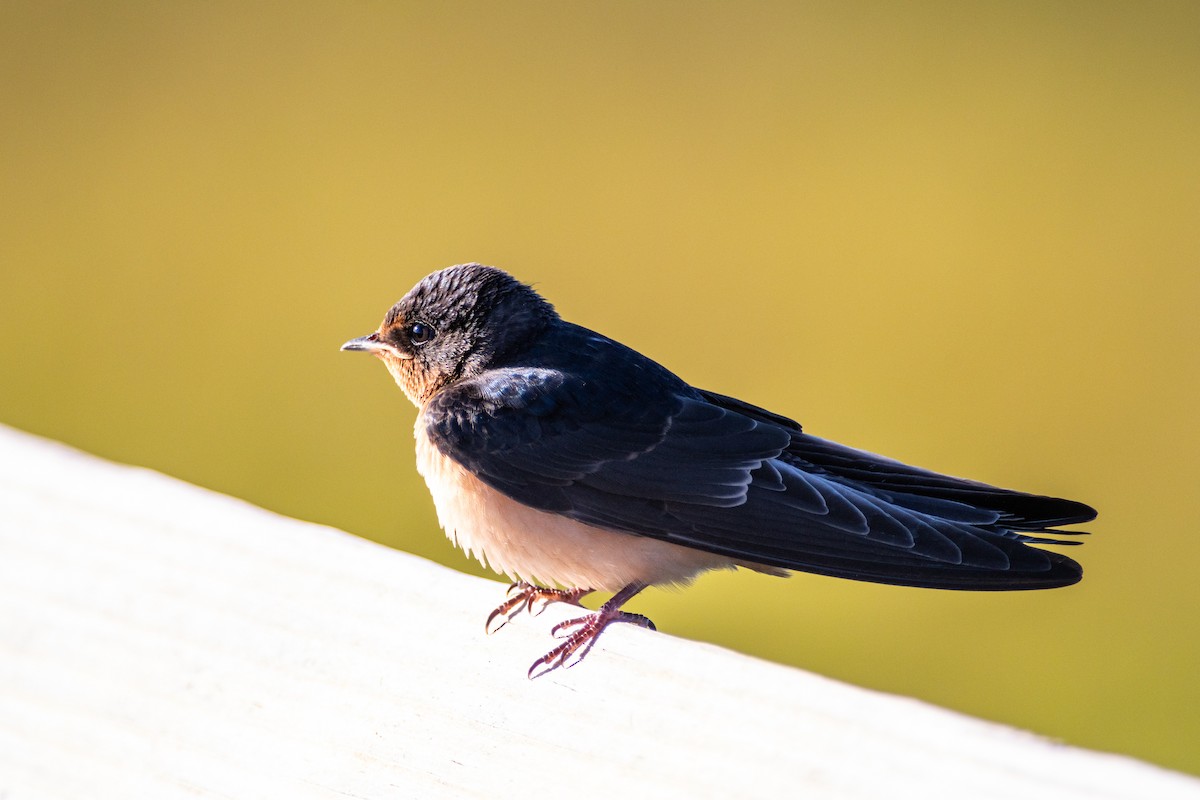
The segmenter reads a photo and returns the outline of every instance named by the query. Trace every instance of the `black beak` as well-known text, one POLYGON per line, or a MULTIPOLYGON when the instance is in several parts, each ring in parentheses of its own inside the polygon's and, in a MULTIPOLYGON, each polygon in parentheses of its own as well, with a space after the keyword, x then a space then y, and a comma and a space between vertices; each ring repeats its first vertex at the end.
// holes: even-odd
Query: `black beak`
POLYGON ((340 350, 345 351, 359 351, 376 352, 385 348, 379 341, 378 333, 373 333, 366 336, 359 337, 346 342, 341 346, 340 350))

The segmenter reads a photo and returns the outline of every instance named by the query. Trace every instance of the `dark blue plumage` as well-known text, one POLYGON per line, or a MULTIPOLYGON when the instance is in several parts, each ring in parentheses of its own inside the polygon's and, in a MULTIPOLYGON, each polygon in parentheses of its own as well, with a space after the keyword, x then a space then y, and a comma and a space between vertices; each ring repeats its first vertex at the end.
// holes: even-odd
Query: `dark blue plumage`
POLYGON ((424 412, 428 435, 442 453, 468 468, 485 483, 519 502, 580 521, 776 567, 879 582, 950 589, 1021 589, 1063 586, 1081 578, 1079 565, 1062 555, 1028 547, 1025 532, 1045 532, 1048 526, 1090 520, 1095 512, 1080 503, 1010 491, 921 470, 807 435, 795 422, 738 400, 695 389, 653 361, 599 334, 557 319, 528 347, 508 355, 479 376, 447 388, 430 401, 424 412))
POLYGON ((1032 544, 1070 544, 1054 526, 1089 521, 1096 512, 1079 502, 1012 491, 931 472, 811 436, 795 421, 734 398, 700 390, 628 347, 564 320, 534 290, 493 267, 467 263, 428 275, 389 311, 378 331, 343 346, 376 354, 420 411, 416 427, 418 467, 428 484, 446 534, 481 561, 516 578, 515 593, 489 617, 489 625, 542 601, 575 601, 592 589, 616 592, 600 609, 563 625, 575 630, 532 668, 552 668, 586 652, 607 624, 617 619, 649 626, 649 621, 620 607, 649 584, 686 582, 704 570, 742 566, 777 574, 795 570, 881 583, 962 590, 1021 590, 1066 586, 1082 577, 1076 561, 1032 544))

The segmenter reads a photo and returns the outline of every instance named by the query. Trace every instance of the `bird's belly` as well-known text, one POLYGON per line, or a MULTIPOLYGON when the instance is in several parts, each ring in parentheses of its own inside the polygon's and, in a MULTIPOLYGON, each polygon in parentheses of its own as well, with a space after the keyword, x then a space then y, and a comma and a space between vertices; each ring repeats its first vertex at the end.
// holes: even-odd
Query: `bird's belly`
POLYGON ((735 566, 729 558, 647 537, 602 529, 521 504, 483 483, 458 463, 442 455, 426 436, 419 417, 415 433, 418 472, 423 476, 432 495, 441 526, 450 540, 485 566, 519 580, 548 585, 616 591, 636 581, 648 584, 686 583, 702 571, 735 566))

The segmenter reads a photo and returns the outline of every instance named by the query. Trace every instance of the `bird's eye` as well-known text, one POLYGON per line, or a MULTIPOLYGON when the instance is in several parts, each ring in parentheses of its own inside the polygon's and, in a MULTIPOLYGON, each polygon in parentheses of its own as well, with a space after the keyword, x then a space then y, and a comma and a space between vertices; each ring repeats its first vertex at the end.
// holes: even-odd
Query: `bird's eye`
POLYGON ((417 345, 425 344, 434 338, 435 332, 432 326, 419 322, 415 322, 410 324, 407 331, 409 340, 412 344, 417 345))

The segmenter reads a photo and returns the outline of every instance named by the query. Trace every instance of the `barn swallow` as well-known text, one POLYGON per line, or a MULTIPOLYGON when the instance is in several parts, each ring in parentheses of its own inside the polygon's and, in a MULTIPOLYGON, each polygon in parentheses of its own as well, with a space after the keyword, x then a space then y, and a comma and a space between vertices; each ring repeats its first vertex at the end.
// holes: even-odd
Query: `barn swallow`
POLYGON ((484 565, 517 581, 485 626, 554 601, 576 602, 592 590, 615 593, 600 608, 554 627, 562 642, 532 664, 529 677, 580 661, 612 621, 654 627, 646 617, 621 610, 626 602, 650 585, 685 585, 705 570, 743 568, 780 576, 799 571, 879 583, 956 590, 1031 590, 1071 585, 1083 577, 1076 561, 1029 544, 1075 544, 1042 534, 1076 534, 1051 528, 1091 520, 1096 511, 1080 502, 1019 492, 931 472, 810 435, 794 420, 728 396, 695 388, 651 359, 605 336, 564 320, 541 295, 498 268, 471 263, 430 273, 389 310, 378 330, 341 346, 377 355, 419 412, 415 424, 416 462, 433 498, 440 525, 452 541, 484 565))

